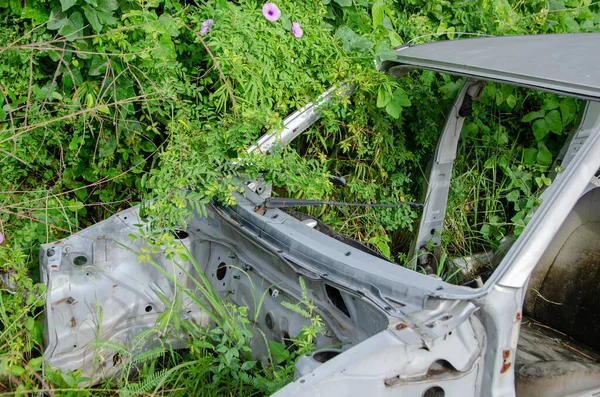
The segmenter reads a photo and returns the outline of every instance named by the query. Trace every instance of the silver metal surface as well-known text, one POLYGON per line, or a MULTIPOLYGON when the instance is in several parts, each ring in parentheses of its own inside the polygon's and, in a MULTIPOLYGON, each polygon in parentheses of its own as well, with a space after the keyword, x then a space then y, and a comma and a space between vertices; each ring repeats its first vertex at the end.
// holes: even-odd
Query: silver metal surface
MULTIPOLYGON (((298 379, 278 392, 274 396, 436 396, 515 396, 514 370, 526 285, 534 267, 583 193, 597 187, 594 176, 600 166, 600 104, 587 104, 581 124, 563 152, 563 169, 543 195, 542 203, 484 287, 475 289, 451 285, 433 277, 414 272, 319 232, 311 222, 303 222, 275 207, 254 211, 271 192, 260 180, 245 182, 246 195, 236 195, 237 205, 228 207, 209 204, 206 217, 196 213, 185 229, 174 234, 198 265, 191 262, 174 262, 158 251, 152 255, 154 266, 138 255, 149 247, 140 235, 149 225, 139 217, 138 207, 123 211, 68 238, 40 247, 41 280, 47 285, 45 324, 46 362, 64 371, 80 369, 95 382, 119 374, 121 361, 114 343, 133 356, 154 347, 161 336, 141 337, 167 309, 165 303, 176 298, 180 288, 164 274, 171 274, 188 290, 200 297, 192 282, 204 274, 221 300, 246 307, 259 336, 251 341, 253 357, 267 362, 269 355, 265 339, 282 342, 298 333, 310 320, 282 306, 282 302, 297 303, 302 297, 298 276, 305 280, 309 295, 327 328, 316 340, 317 349, 340 347, 341 353, 321 363, 299 360, 298 379)), ((577 54, 600 34, 543 38, 511 38, 483 41, 465 40, 399 49, 399 61, 386 66, 392 74, 400 64, 447 71, 584 97, 599 95, 596 64, 585 63, 597 56, 598 52, 581 57, 581 65, 567 56, 577 54), (559 63, 538 67, 542 60, 555 59, 550 49, 575 39, 581 48, 562 48, 559 63), (571 69, 561 74, 557 69, 561 62, 571 69)), ((439 244, 434 231, 442 230, 451 172, 463 119, 458 115, 467 94, 476 99, 482 88, 478 81, 468 80, 454 104, 436 150, 425 207, 417 239, 417 250, 429 240, 439 244)), ((283 132, 266 135, 248 151, 268 152, 277 139, 284 144, 297 136, 319 117, 316 108, 334 94, 331 88, 316 102, 287 118, 283 132)), ((210 327, 209 314, 203 311, 187 296, 178 316, 210 327)), ((186 347, 187 338, 183 334, 168 341, 174 348, 186 347)))
POLYGON ((270 151, 271 147, 277 142, 282 145, 290 142, 300 135, 306 130, 315 122, 321 118, 321 114, 318 111, 319 107, 329 102, 334 97, 341 97, 350 96, 355 89, 355 85, 350 85, 342 84, 339 86, 333 86, 319 96, 315 102, 308 103, 306 106, 299 110, 294 112, 283 121, 284 126, 281 131, 275 131, 267 133, 258 139, 257 144, 250 147, 246 152, 250 153, 259 151, 266 154, 270 151))
POLYGON ((600 100, 600 70, 597 66, 600 62, 600 33, 575 33, 567 34, 538 35, 472 38, 415 45, 407 45, 396 48, 397 60, 383 62, 379 68, 394 76, 398 76, 413 68, 430 70, 471 77, 479 80, 505 83, 596 101, 600 100))
POLYGON ((453 165, 456 154, 459 137, 465 118, 458 115, 467 95, 473 98, 478 98, 485 87, 484 83, 469 79, 463 86, 456 98, 448 115, 437 145, 428 179, 426 199, 413 249, 414 255, 421 255, 421 248, 427 248, 427 243, 431 242, 435 245, 439 245, 441 240, 441 233, 443 228, 453 165))

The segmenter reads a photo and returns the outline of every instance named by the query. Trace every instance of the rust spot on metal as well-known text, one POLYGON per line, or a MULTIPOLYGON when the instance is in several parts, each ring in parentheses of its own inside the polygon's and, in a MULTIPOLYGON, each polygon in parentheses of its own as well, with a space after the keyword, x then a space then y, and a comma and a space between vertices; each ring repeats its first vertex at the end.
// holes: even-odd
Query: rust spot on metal
POLYGON ((61 299, 57 301, 52 304, 52 307, 55 307, 67 301, 68 298, 65 298, 61 299))
POLYGON ((75 299, 69 296, 61 299, 53 303, 52 303, 51 307, 54 308, 64 303, 73 304, 75 301, 75 299))
POLYGON ((510 350, 508 349, 504 349, 502 355, 503 353, 503 359, 505 360, 509 358, 510 356, 510 350))
POLYGON ((256 206, 253 211, 260 215, 264 215, 266 211, 266 205, 264 204, 260 206, 256 206))
POLYGON ((403 323, 398 323, 395 327, 395 329, 399 331, 404 329, 407 328, 407 325, 403 323))
POLYGON ((115 288, 119 285, 115 284, 114 283, 113 288, 115 288))
POLYGON ((509 362, 504 362, 501 369, 500 373, 502 374, 506 373, 509 369, 511 365, 511 363, 509 362))
POLYGON ((71 328, 75 328, 77 325, 77 323, 75 317, 72 317, 70 321, 70 324, 69 324, 71 328))
POLYGON ((522 315, 521 312, 517 312, 516 317, 515 316, 516 321, 520 321, 522 319, 522 315))
POLYGON ((452 318, 452 316, 450 315, 446 315, 441 318, 442 321, 446 321, 452 318))
POLYGON ((431 328, 435 327, 434 326, 434 323, 430 323, 426 325, 426 327, 431 328))

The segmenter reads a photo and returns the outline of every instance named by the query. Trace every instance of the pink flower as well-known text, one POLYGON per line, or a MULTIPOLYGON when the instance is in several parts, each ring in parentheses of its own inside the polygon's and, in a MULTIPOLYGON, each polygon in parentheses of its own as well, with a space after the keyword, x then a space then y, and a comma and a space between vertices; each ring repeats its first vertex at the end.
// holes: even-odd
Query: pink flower
POLYGON ((1 245, 4 241, 4 236, 1 232, 0 234, 0 243, 1 245))
POLYGON ((299 23, 295 22, 292 22, 292 33, 295 37, 299 38, 303 36, 303 31, 299 23))
POLYGON ((202 22, 200 33, 202 35, 204 35, 210 31, 214 23, 213 19, 208 19, 202 22))
POLYGON ((265 3, 262 8, 262 12, 265 18, 268 20, 272 22, 276 21, 280 18, 281 14, 281 12, 277 6, 273 3, 265 3))

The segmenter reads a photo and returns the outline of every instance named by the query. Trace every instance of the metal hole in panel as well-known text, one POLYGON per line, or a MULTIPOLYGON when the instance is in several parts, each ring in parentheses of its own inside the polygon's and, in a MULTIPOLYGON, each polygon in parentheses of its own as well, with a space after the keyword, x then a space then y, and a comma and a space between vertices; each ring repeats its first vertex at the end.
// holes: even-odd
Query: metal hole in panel
POLYGON ((433 386, 424 391, 424 392, 421 397, 445 397, 445 393, 444 389, 438 386, 433 386))
POLYGON ((227 271, 227 265, 223 262, 221 262, 218 266, 216 272, 216 276, 218 280, 222 280, 225 278, 227 271))
POLYGON ((77 266, 81 266, 85 265, 88 261, 88 260, 87 256, 83 255, 77 255, 73 260, 73 264, 77 266))
POLYGON ((267 313, 266 318, 265 316, 265 321, 267 328, 273 330, 275 325, 274 322, 273 315, 272 317, 271 313, 267 313))
POLYGON ((173 230, 172 232, 175 238, 181 240, 186 238, 190 235, 186 232, 187 231, 175 229, 177 230, 173 230))

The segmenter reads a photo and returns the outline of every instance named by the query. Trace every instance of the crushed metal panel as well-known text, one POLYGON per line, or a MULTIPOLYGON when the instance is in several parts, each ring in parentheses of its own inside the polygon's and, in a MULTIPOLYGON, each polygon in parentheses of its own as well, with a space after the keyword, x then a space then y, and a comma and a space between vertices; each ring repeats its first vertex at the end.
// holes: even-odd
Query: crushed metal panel
POLYGON ((414 45, 407 45, 396 48, 397 59, 393 61, 384 61, 379 68, 395 77, 401 75, 411 68, 425 69, 446 73, 473 77, 477 79, 511 84, 589 100, 600 101, 600 37, 600 33, 579 33, 577 34, 562 34, 473 38, 414 45))
MULTIPOLYGON (((144 223, 139 219, 138 206, 117 214, 72 236, 54 243, 42 245, 40 249, 40 268, 42 280, 47 286, 44 335, 46 347, 45 358, 52 366, 65 369, 82 369, 84 376, 96 381, 104 377, 113 376, 119 372, 120 354, 102 341, 116 341, 133 354, 158 346, 155 338, 135 341, 136 335, 153 326, 160 314, 166 309, 159 296, 174 299, 174 286, 150 263, 138 261, 137 252, 145 243, 140 239, 133 241, 128 235, 137 235, 138 225, 144 223)), ((186 299, 183 304, 182 317, 204 325, 208 325, 208 315, 186 299)), ((178 281, 187 286, 191 286, 191 281, 182 270, 163 257, 156 257, 157 264, 172 274, 178 273, 178 281)), ((182 264, 188 274, 193 272, 190 262, 182 264)), ((176 342, 175 347, 182 345, 176 342)))

